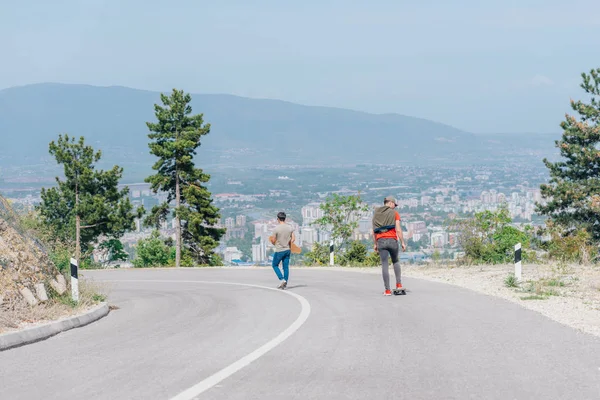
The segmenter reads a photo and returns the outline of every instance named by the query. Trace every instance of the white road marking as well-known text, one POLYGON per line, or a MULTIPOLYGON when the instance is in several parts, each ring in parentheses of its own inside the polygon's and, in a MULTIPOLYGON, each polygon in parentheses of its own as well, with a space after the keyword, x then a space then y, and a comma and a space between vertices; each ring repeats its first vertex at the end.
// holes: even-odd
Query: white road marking
POLYGON ((222 381, 253 362, 283 342, 300 328, 306 321, 310 314, 311 310, 310 303, 302 296, 290 291, 258 285, 227 282, 190 280, 110 280, 105 282, 137 282, 160 283, 188 283, 219 284, 250 287, 271 290, 283 293, 291 296, 297 299, 301 305, 301 311, 297 319, 287 328, 276 337, 257 349, 233 363, 201 381, 193 386, 173 397, 169 400, 192 400, 202 393, 213 387, 222 381))

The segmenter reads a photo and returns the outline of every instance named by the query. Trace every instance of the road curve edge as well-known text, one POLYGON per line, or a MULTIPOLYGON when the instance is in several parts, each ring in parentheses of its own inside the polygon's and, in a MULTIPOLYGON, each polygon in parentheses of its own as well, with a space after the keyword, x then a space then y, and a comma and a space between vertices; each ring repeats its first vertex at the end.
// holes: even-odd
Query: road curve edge
POLYGON ((0 352, 44 340, 68 330, 84 326, 96 321, 107 315, 110 310, 107 302, 103 302, 85 313, 65 318, 45 324, 17 331, 0 334, 0 352))

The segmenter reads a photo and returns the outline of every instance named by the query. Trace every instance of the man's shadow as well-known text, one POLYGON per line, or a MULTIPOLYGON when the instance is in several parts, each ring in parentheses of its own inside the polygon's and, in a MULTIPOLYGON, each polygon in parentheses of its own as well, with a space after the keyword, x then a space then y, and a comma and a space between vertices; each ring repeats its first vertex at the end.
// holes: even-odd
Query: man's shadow
POLYGON ((303 285, 299 285, 287 286, 286 289, 292 289, 304 287, 308 287, 308 285, 301 284, 303 285))

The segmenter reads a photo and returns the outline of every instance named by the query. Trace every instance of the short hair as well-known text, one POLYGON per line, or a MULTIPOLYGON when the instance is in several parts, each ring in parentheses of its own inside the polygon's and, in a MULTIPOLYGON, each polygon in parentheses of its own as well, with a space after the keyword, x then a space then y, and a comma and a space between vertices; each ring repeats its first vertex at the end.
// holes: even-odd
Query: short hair
POLYGON ((286 217, 286 216, 285 212, 279 212, 277 215, 277 219, 281 221, 285 221, 286 217))

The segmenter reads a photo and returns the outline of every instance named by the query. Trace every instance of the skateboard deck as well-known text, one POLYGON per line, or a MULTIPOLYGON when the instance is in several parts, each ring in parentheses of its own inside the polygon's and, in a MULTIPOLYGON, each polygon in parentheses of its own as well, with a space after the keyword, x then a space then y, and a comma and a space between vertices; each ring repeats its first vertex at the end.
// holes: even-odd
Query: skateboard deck
POLYGON ((291 243, 291 253, 296 254, 300 254, 301 252, 301 248, 294 243, 291 243))
POLYGON ((400 289, 393 289, 392 292, 395 295, 406 295, 406 289, 404 288, 400 289))

